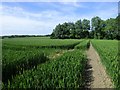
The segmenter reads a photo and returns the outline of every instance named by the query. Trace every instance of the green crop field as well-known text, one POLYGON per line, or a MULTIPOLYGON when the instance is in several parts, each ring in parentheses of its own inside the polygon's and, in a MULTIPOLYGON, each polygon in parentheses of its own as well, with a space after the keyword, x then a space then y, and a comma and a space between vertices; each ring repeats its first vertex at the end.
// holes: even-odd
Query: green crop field
POLYGON ((85 83, 84 82, 83 74, 85 65, 87 59, 85 53, 82 53, 86 50, 74 50, 74 47, 79 44, 80 45, 84 47, 87 47, 87 41, 89 44, 88 40, 84 40, 66 39, 61 40, 57 39, 50 39, 47 37, 42 37, 38 38, 32 37, 28 37, 30 38, 9 38, 11 39, 6 38, 2 40, 2 45, 3 50, 2 54, 3 72, 2 70, 3 78, 2 77, 3 84, 3 88, 7 88, 5 87, 12 88, 22 88, 37 87, 37 88, 42 87, 56 87, 54 88, 61 87, 83 87, 85 83), (29 83, 32 77, 35 77, 33 78, 34 80, 30 83, 29 83), (81 42, 85 42, 86 43, 81 43, 81 42), (26 79, 23 77, 27 77, 26 79), (22 81, 20 80, 24 80, 24 82, 22 81), (38 84, 34 84, 38 82, 38 84), (64 73, 64 77, 63 75, 64 73), (36 82, 35 80, 36 78, 36 82))
POLYGON ((103 64, 106 68, 107 72, 113 80, 115 87, 120 87, 118 78, 119 78, 120 73, 118 64, 118 41, 116 40, 97 40, 77 39, 51 39, 47 37, 27 37, 25 38, 6 38, 2 40, 2 85, 3 89, 12 88, 63 88, 68 87, 77 88, 81 88, 85 87, 85 69, 87 62, 87 56, 85 51, 89 48, 91 42, 92 44, 98 52, 100 56, 101 60, 103 64))
POLYGON ((119 51, 118 46, 119 41, 115 40, 92 40, 92 43, 95 48, 98 52, 100 56, 101 60, 103 64, 106 68, 107 72, 111 77, 116 87, 120 88, 120 78, 119 80, 120 76, 120 66, 119 62, 120 58, 119 57, 120 53, 117 51, 119 51))
POLYGON ((37 69, 33 69, 33 70, 26 71, 21 75, 17 76, 13 79, 11 84, 8 84, 8 87, 17 88, 15 87, 24 88, 35 88, 33 87, 40 88, 54 88, 75 87, 73 88, 83 87, 84 85, 84 78, 82 76, 84 72, 84 69, 86 61, 87 60, 84 55, 80 51, 76 50, 74 51, 70 51, 66 53, 65 53, 60 57, 54 60, 41 65, 38 65, 37 69))
POLYGON ((27 38, 18 38, 4 39, 3 42, 3 46, 7 47, 13 45, 18 47, 18 45, 21 49, 21 47, 24 48, 25 48, 25 46, 29 47, 44 48, 69 48, 67 49, 71 48, 75 48, 73 47, 78 44, 81 40, 77 39, 79 40, 71 39, 64 39, 66 40, 62 39, 64 40, 55 39, 51 39, 48 37, 27 37, 29 38, 25 37, 27 38))

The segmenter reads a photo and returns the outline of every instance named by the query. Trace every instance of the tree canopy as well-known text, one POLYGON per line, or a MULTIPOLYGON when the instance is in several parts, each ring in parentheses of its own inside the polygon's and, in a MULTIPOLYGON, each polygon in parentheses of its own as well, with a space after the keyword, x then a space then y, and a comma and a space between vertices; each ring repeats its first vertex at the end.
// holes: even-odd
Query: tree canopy
POLYGON ((73 39, 91 38, 102 39, 120 39, 120 36, 118 32, 120 31, 119 27, 120 23, 120 15, 115 18, 110 18, 106 20, 102 20, 101 18, 97 16, 92 18, 91 21, 86 19, 80 20, 82 19, 77 20, 75 23, 71 22, 64 22, 66 23, 56 25, 56 26, 53 30, 52 35, 51 33, 51 38, 64 39, 70 38, 73 39))

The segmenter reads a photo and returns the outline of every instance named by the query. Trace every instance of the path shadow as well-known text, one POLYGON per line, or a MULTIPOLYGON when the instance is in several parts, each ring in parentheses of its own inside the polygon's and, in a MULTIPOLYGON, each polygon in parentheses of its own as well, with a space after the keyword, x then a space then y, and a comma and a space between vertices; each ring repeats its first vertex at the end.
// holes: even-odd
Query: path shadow
POLYGON ((91 85, 93 81, 93 72, 92 67, 89 62, 90 62, 90 59, 88 59, 85 70, 85 88, 89 88, 90 90, 91 86, 91 85))

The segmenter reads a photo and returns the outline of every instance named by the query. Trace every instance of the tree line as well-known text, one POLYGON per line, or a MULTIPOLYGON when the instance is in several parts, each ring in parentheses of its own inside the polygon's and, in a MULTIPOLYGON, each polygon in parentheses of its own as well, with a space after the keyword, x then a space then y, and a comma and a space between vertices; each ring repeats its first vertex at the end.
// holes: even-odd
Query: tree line
POLYGON ((18 38, 31 37, 50 37, 52 35, 12 35, 8 36, 0 36, 0 39, 9 38, 18 38))
POLYGON ((81 39, 85 38, 98 39, 120 39, 119 30, 120 32, 119 24, 120 26, 120 15, 115 18, 110 18, 106 20, 102 20, 101 18, 97 16, 92 18, 91 21, 86 19, 81 20, 81 19, 76 21, 75 23, 71 22, 64 22, 66 23, 56 25, 56 26, 53 30, 52 35, 51 33, 51 38, 62 39, 69 39, 67 38, 74 39, 81 39))

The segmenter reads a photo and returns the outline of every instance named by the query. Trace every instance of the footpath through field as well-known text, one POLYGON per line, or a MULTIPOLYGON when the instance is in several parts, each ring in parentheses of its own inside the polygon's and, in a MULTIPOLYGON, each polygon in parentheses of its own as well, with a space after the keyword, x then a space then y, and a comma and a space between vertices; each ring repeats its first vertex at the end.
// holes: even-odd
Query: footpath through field
POLYGON ((88 89, 89 88, 112 88, 113 86, 113 84, 112 84, 110 79, 106 73, 105 70, 104 66, 101 64, 99 55, 98 54, 94 48, 93 47, 91 43, 90 46, 90 47, 88 51, 87 52, 88 60, 89 58, 88 63, 86 69, 86 77, 87 81, 86 81, 88 89))

